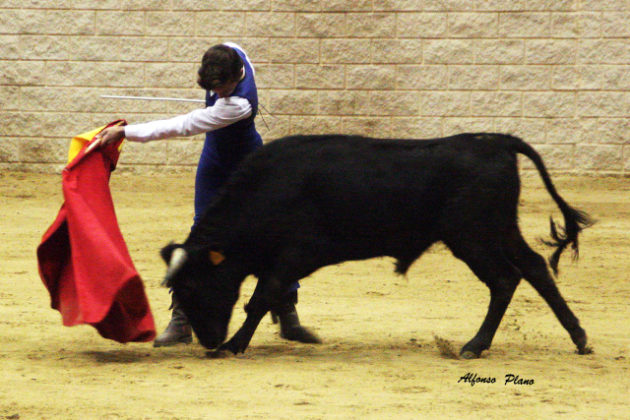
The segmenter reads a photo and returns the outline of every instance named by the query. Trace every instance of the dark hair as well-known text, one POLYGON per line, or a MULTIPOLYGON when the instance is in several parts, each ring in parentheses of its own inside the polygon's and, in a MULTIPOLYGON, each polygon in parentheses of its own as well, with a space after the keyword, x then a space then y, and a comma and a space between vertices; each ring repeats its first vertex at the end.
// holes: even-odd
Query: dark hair
POLYGON ((241 76, 243 62, 241 58, 235 50, 225 45, 215 45, 207 50, 203 56, 201 65, 198 71, 199 78, 198 83, 204 90, 211 90, 220 85, 238 80, 241 76))

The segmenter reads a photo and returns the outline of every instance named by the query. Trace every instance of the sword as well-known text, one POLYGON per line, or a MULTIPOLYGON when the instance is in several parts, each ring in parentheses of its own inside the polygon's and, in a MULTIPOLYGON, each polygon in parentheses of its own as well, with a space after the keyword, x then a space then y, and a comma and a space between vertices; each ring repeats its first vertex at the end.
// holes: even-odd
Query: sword
POLYGON ((158 97, 136 96, 129 96, 107 95, 101 95, 100 98, 115 99, 141 100, 165 101, 191 102, 201 103, 205 103, 205 100, 201 99, 174 98, 172 97, 158 97))

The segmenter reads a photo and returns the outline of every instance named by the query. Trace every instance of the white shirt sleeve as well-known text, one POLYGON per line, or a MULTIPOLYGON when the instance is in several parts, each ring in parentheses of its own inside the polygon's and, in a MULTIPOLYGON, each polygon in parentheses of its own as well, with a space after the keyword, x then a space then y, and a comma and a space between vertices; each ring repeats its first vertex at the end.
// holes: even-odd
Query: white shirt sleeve
POLYGON ((190 113, 163 120, 125 126, 125 136, 128 140, 142 142, 179 136, 190 136, 215 130, 227 126, 250 116, 252 112, 252 107, 248 100, 241 97, 234 96, 218 99, 213 106, 195 110, 190 113))

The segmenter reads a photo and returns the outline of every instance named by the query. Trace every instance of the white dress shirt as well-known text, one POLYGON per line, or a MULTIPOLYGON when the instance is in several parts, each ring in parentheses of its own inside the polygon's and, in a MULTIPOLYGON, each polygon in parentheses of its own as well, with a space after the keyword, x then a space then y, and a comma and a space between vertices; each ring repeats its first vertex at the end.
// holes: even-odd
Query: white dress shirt
MULTIPOLYGON (((145 123, 124 126, 125 136, 128 140, 142 142, 179 136, 191 136, 222 128, 250 116, 252 112, 252 107, 248 100, 241 97, 232 96, 225 98, 219 98, 213 106, 195 110, 186 114, 167 119, 153 121, 145 123)), ((241 47, 233 43, 224 43, 226 45, 243 51, 241 47)), ((247 56, 246 57, 249 65, 253 68, 247 56)))

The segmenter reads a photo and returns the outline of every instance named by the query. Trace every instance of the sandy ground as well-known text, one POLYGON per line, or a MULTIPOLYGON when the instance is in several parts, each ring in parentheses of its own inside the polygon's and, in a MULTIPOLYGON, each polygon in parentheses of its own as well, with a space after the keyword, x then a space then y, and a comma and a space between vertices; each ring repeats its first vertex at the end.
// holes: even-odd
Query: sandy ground
MULTIPOLYGON (((490 349, 478 360, 453 360, 440 355, 434 334, 451 342, 457 351, 479 329, 489 298, 486 287, 442 246, 435 246, 414 265, 406 278, 394 275, 392 259, 378 259, 326 267, 303 281, 298 308, 303 322, 318 332, 325 342, 321 345, 296 344, 280 339, 276 327, 265 317, 245 355, 210 360, 199 343, 155 350, 150 343, 121 344, 101 338, 91 326, 63 327, 58 313, 50 308, 48 295, 38 275, 34 250, 62 204, 59 175, 4 173, 0 175, 0 419, 316 419, 517 418, 630 418, 630 393, 630 179, 555 177, 556 184, 568 202, 589 212, 598 222, 581 237, 581 259, 573 264, 566 253, 561 261, 560 289, 588 333, 595 354, 578 356, 570 339, 544 302, 526 282, 520 285, 490 349), (494 378, 496 382, 471 384, 460 379, 467 374, 494 378), (529 385, 504 384, 508 373, 534 383, 529 385)), ((159 333, 170 319, 168 291, 158 286, 165 269, 157 253, 169 240, 184 240, 192 219, 192 174, 144 176, 119 171, 113 174, 111 184, 121 229, 147 289, 159 333)), ((548 215, 558 213, 536 176, 524 178, 520 224, 530 244, 547 257, 550 252, 535 239, 548 234, 548 215)), ((245 281, 230 329, 233 333, 243 319, 242 304, 252 293, 255 279, 245 281)))

